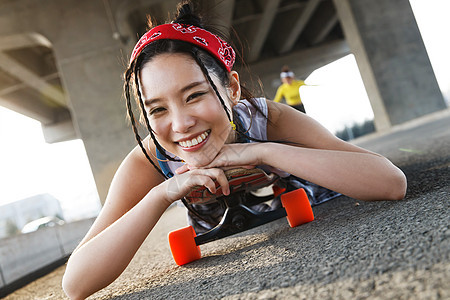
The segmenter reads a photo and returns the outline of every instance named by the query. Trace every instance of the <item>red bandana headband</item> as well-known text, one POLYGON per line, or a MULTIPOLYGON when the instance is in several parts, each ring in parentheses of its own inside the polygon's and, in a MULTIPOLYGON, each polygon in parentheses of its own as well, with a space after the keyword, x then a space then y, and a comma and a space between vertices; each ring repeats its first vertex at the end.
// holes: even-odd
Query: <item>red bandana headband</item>
POLYGON ((184 41, 200 47, 207 51, 219 60, 224 66, 230 72, 235 60, 235 53, 232 47, 226 42, 217 36, 205 30, 192 25, 181 24, 177 23, 173 23, 169 24, 165 24, 154 27, 142 36, 134 48, 131 56, 130 63, 134 60, 147 45, 157 40, 168 39, 184 41))

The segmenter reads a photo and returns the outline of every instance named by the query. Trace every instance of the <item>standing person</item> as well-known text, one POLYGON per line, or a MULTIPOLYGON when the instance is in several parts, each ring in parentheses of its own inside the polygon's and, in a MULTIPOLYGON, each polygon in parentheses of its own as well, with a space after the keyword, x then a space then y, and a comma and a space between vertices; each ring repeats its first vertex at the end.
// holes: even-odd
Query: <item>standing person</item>
POLYGON ((304 81, 296 79, 294 74, 287 66, 283 66, 280 76, 282 83, 278 88, 273 102, 280 102, 284 98, 287 104, 300 111, 306 113, 303 103, 302 103, 299 90, 301 86, 305 85, 304 81))
MULTIPOLYGON (((325 194, 332 190, 360 200, 399 200, 405 196, 406 182, 404 174, 386 158, 338 139, 310 117, 287 106, 261 98, 253 98, 240 84, 238 73, 232 69, 235 57, 234 51, 224 39, 207 30, 188 2, 180 5, 174 22, 153 27, 139 40, 132 53, 129 66, 125 73, 125 96, 132 126, 138 144, 123 161, 114 177, 104 206, 90 230, 74 251, 68 261, 62 284, 65 292, 71 299, 83 299, 110 284, 122 273, 166 209, 175 201, 181 199, 196 186, 204 186, 213 194, 216 190, 215 181, 219 184, 224 195, 228 195, 230 191, 224 168, 243 166, 250 167, 269 167, 275 172, 291 178, 292 184, 308 187, 310 182, 326 187, 325 194), (139 135, 132 107, 132 90, 139 108, 142 121, 150 133, 143 138, 139 135)), ((214 226, 217 209, 198 206, 196 211, 205 217, 203 226, 214 226)), ((321 188, 310 199, 313 205, 327 200, 334 196, 322 196, 321 188)))

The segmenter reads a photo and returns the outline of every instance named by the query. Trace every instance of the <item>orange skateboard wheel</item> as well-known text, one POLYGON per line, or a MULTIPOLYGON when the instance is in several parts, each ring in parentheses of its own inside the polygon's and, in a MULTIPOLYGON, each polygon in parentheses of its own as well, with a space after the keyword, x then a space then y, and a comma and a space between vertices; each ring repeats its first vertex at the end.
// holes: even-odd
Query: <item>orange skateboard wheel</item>
POLYGON ((171 232, 168 234, 168 238, 171 251, 176 264, 180 266, 191 262, 200 259, 201 257, 200 247, 196 245, 195 240, 196 234, 192 226, 188 226, 171 232))
POLYGON ((285 209, 287 214, 287 219, 291 227, 295 227, 302 224, 313 221, 314 217, 312 209, 306 193, 304 189, 301 188, 281 195, 281 199, 282 205, 285 209))

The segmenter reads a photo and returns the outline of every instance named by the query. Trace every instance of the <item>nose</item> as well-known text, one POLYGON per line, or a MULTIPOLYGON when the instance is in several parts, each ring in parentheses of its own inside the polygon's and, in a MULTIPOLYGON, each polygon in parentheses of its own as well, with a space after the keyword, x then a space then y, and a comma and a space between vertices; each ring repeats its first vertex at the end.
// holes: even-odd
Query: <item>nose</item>
POLYGON ((186 111, 184 111, 181 109, 176 109, 172 111, 172 130, 175 132, 184 133, 189 131, 189 129, 195 125, 195 117, 190 114, 186 111))

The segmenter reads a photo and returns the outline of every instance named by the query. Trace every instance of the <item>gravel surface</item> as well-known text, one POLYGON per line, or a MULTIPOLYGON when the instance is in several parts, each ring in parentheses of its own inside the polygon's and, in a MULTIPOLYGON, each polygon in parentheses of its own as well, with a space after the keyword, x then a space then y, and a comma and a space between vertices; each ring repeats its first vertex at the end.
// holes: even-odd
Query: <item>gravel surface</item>
MULTIPOLYGON (((362 146, 387 156, 403 169, 407 175, 409 187, 406 199, 398 202, 361 202, 344 196, 313 208, 316 219, 312 222, 295 228, 289 228, 286 220, 282 219, 228 238, 202 245, 202 259, 181 267, 176 266, 171 257, 166 238, 167 232, 186 225, 184 209, 179 207, 170 208, 164 215, 124 273, 112 284, 88 299, 450 299, 450 224, 449 220, 450 180, 450 114, 412 128, 405 128, 386 135, 381 135, 355 142, 362 146)), ((9 295, 4 299, 65 299, 60 284, 64 266, 9 295)))

